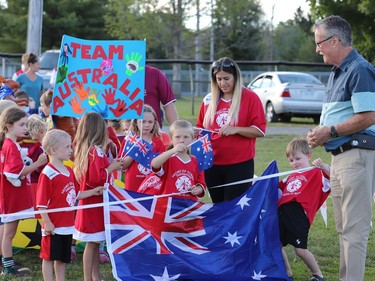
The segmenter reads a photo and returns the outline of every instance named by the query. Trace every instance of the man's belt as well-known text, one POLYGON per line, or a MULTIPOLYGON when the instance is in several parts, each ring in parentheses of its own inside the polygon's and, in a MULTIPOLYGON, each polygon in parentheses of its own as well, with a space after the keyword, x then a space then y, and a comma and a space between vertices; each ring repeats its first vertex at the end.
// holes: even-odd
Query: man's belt
POLYGON ((344 152, 352 149, 353 148, 367 149, 371 150, 375 150, 375 136, 372 136, 364 134, 353 134, 350 141, 346 143, 342 144, 342 145, 335 149, 330 151, 335 156, 344 152))
POLYGON ((353 148, 354 148, 351 143, 351 141, 348 142, 343 144, 337 148, 333 150, 330 151, 332 154, 333 155, 335 156, 344 152, 352 149, 353 148))

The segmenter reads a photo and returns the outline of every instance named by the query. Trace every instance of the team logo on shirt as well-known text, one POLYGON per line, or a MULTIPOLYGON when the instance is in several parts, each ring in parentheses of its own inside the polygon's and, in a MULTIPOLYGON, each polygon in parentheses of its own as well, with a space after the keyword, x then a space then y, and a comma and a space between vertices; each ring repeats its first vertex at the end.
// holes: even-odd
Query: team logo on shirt
POLYGON ((290 192, 292 193, 295 192, 301 188, 302 184, 302 183, 299 179, 295 179, 297 180, 290 181, 287 186, 286 189, 290 192))
POLYGON ((184 193, 188 192, 190 188, 192 185, 192 183, 189 177, 185 176, 181 176, 176 180, 175 185, 176 187, 179 192, 184 193))
POLYGON ((66 197, 66 200, 69 206, 72 207, 75 205, 76 199, 76 193, 74 189, 70 189, 66 197))
POLYGON ((146 175, 150 174, 152 170, 147 168, 140 164, 138 164, 138 170, 141 174, 146 175))
POLYGON ((219 127, 222 127, 227 124, 228 118, 228 112, 221 112, 223 113, 219 113, 216 119, 216 123, 217 123, 219 127))

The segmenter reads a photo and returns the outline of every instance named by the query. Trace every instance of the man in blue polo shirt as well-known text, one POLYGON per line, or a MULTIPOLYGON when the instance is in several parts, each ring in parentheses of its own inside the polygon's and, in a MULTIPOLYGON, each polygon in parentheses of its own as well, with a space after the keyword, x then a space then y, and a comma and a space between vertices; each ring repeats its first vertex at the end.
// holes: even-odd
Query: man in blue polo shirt
POLYGON ((313 148, 319 145, 324 145, 325 149, 332 154, 331 181, 331 194, 333 201, 336 228, 339 234, 340 244, 340 271, 339 276, 341 281, 360 281, 364 279, 366 253, 372 213, 372 197, 375 191, 375 72, 375 68, 360 55, 352 46, 352 31, 349 23, 345 20, 338 16, 331 16, 316 23, 314 29, 316 48, 316 52, 322 55, 325 63, 333 66, 327 85, 326 93, 324 98, 320 125, 307 135, 308 144, 313 148))

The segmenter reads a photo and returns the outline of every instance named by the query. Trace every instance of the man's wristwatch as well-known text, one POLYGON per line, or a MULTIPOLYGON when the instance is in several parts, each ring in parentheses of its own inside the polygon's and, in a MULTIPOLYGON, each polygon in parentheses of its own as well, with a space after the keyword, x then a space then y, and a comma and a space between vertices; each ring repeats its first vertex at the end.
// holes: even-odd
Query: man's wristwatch
POLYGON ((331 138, 338 138, 339 136, 337 131, 335 127, 336 126, 331 126, 330 129, 330 134, 331 138))

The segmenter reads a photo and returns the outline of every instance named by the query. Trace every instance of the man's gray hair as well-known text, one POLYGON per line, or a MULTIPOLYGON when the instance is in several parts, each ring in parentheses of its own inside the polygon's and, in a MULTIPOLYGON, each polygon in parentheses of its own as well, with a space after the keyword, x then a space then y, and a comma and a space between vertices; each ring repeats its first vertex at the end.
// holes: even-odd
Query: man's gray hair
POLYGON ((346 47, 352 46, 352 30, 350 24, 344 19, 339 16, 330 16, 326 18, 319 21, 315 23, 314 28, 314 30, 318 28, 318 27, 322 27, 324 31, 327 38, 331 36, 335 35, 339 38, 342 43, 343 46, 346 47))

